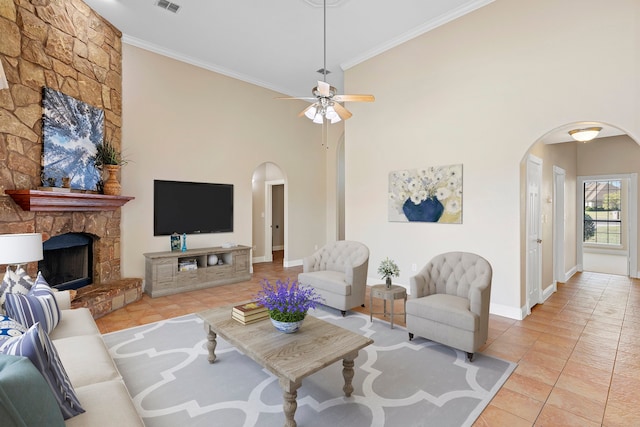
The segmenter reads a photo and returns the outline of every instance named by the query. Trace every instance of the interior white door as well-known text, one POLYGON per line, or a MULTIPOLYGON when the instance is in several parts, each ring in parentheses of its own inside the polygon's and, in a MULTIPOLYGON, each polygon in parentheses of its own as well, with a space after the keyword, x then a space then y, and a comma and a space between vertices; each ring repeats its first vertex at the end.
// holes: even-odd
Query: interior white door
POLYGON ((554 216, 553 223, 554 229, 553 238, 554 280, 557 282, 566 282, 565 259, 565 181, 566 173, 564 169, 554 166, 553 170, 554 176, 554 216))
POLYGON ((530 155, 527 160, 527 165, 526 170, 527 174, 526 229, 527 240, 526 245, 527 256, 526 261, 526 287, 527 291, 526 302, 527 314, 530 314, 532 307, 540 302, 540 297, 542 285, 541 228, 542 223, 541 212, 541 202, 540 191, 542 183, 542 160, 534 156, 530 155))

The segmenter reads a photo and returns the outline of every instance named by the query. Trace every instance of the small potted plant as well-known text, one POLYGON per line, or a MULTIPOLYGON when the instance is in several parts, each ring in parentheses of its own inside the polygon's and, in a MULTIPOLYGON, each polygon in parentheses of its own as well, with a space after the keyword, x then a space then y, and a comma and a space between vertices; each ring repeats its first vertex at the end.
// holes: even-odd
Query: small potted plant
POLYGON ((262 288, 255 297, 257 302, 267 307, 272 322, 277 329, 282 332, 288 333, 297 332, 309 309, 314 308, 320 303, 323 302, 323 298, 311 287, 300 285, 295 279, 292 283, 289 278, 284 282, 278 279, 274 286, 266 279, 262 279, 261 284, 262 288))
POLYGON ((392 282, 391 277, 399 277, 400 271, 396 263, 388 258, 385 258, 381 263, 377 270, 381 277, 385 280, 387 288, 391 288, 392 282))
POLYGON ((121 167, 127 164, 128 162, 110 141, 104 141, 104 142, 96 145, 96 153, 93 158, 96 168, 107 171, 109 175, 107 180, 102 184, 103 193, 109 195, 119 195, 121 191, 121 187, 118 181, 118 173, 121 167))

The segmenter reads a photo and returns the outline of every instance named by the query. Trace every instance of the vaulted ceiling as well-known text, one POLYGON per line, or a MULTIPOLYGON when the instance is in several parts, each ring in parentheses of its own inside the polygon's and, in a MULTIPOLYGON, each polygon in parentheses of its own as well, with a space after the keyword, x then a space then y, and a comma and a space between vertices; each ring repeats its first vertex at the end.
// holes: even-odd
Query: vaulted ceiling
MULTIPOLYGON (((312 87, 323 77, 316 71, 323 67, 324 55, 324 23, 323 0, 84 0, 87 4, 122 31, 124 42, 143 48, 291 96, 310 96, 312 87)), ((326 65, 330 73, 326 80, 342 93, 343 87, 343 71, 388 49, 484 6, 494 0, 326 0, 326 65)))

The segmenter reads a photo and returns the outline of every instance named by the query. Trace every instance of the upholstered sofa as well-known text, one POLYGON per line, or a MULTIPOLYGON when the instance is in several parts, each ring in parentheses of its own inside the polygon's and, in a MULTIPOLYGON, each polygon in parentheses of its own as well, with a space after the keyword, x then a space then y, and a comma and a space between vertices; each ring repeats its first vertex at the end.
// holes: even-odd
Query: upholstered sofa
POLYGON ((406 326, 409 333, 409 339, 413 339, 414 334, 466 352, 469 360, 473 360, 473 355, 486 341, 488 337, 489 310, 492 275, 492 269, 488 261, 479 255, 463 252, 449 252, 434 257, 417 275, 410 278, 410 295, 406 305, 406 326))
MULTIPOLYGON (((80 404, 84 412, 67 419, 62 424, 70 427, 85 426, 89 427, 112 426, 144 426, 120 374, 108 352, 97 326, 89 310, 85 308, 71 309, 69 292, 62 291, 53 293, 61 311, 59 323, 48 335, 57 353, 80 404)), ((14 393, 13 397, 4 395, 0 411, 0 424, 11 426, 25 425, 19 412, 21 405, 16 399, 14 393)), ((59 425, 63 418, 59 416, 54 424, 43 412, 52 408, 39 402, 34 402, 29 406, 28 421, 27 425, 59 425)), ((33 369, 24 357, 0 355, 0 376, 7 373, 12 366, 18 368, 21 363, 26 368, 33 369)), ((24 389, 20 392, 27 396, 42 395, 42 390, 24 389)), ((39 382, 33 383, 22 381, 20 386, 25 387, 31 383, 35 387, 42 387, 47 384, 40 377, 39 382)), ((11 388, 0 382, 0 387, 11 388)), ((57 404, 53 409, 60 410, 57 404)))
POLYGON ((313 254, 303 259, 303 272, 298 275, 298 282, 303 285, 312 286, 324 299, 324 304, 340 310, 344 316, 347 310, 357 306, 364 306, 369 255, 369 250, 363 243, 352 241, 338 241, 327 244, 313 254))

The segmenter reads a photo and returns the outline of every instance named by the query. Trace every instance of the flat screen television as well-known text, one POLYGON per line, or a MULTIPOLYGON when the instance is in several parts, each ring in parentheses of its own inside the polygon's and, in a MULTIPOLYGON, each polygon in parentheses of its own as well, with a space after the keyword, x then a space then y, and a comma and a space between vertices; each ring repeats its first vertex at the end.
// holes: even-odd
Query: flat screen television
POLYGON ((233 231, 233 184, 223 184, 158 180, 154 180, 154 236, 177 234, 221 233, 233 231))

